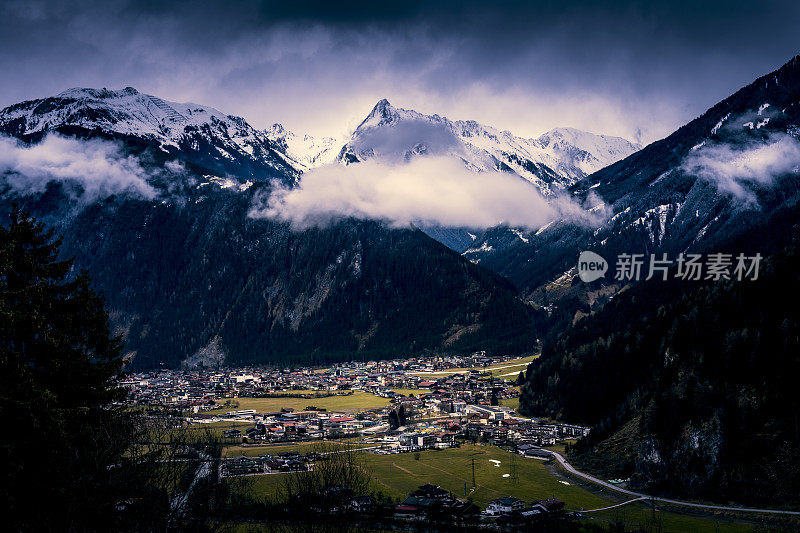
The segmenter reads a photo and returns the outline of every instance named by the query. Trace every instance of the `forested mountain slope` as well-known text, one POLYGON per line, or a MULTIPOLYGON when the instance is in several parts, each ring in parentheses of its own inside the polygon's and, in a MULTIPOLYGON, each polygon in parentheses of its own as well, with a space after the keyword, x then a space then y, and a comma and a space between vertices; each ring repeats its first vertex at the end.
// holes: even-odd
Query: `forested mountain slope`
POLYGON ((800 291, 800 216, 795 208, 777 212, 766 225, 742 234, 720 246, 722 252, 769 255, 756 280, 687 281, 678 279, 642 282, 621 293, 594 316, 582 319, 561 334, 555 333, 545 341, 542 357, 528 368, 520 408, 530 415, 545 415, 593 425, 593 433, 572 450, 577 462, 610 477, 631 477, 633 486, 663 493, 721 501, 798 503, 800 472, 795 460, 800 452, 800 402, 795 392, 800 369, 800 312, 794 298, 800 291))

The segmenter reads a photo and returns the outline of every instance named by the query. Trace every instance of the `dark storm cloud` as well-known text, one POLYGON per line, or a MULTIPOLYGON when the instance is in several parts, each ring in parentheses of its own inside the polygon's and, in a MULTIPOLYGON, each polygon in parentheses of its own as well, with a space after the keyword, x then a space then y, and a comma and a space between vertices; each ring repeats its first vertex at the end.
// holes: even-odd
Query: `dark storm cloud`
POLYGON ((800 3, 793 1, 737 2, 733 1, 607 2, 405 2, 401 3, 271 2, 238 1, 221 3, 112 1, 94 4, 5 0, 0 6, 0 73, 0 105, 53 94, 71 86, 135 87, 168 99, 196 101, 244 116, 259 128, 280 120, 293 129, 335 134, 355 125, 379 98, 388 97, 393 104, 456 118, 471 118, 529 136, 556 126, 570 126, 650 141, 665 134, 757 76, 777 67, 797 52, 796 30, 800 25, 800 3))

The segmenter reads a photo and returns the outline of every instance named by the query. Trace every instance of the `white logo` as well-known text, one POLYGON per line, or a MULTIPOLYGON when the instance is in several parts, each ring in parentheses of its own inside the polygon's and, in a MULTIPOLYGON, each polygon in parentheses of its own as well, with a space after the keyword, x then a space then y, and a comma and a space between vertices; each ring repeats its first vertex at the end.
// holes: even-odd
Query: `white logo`
POLYGON ((591 282, 603 277, 608 270, 608 263, 603 257, 591 251, 584 251, 580 253, 578 261, 578 272, 580 279, 584 282, 591 282))

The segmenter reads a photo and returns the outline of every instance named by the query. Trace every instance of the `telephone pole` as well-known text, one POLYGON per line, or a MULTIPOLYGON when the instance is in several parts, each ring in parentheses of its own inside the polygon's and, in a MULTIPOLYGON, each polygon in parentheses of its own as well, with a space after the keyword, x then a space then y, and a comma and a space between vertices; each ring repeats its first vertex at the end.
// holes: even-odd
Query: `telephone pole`
POLYGON ((475 456, 484 454, 486 452, 475 452, 470 455, 470 456, 472 463, 472 476, 473 488, 477 487, 476 486, 475 469, 475 456))
POLYGON ((472 457, 472 477, 473 487, 477 486, 476 485, 475 476, 475 468, 474 457, 472 457))

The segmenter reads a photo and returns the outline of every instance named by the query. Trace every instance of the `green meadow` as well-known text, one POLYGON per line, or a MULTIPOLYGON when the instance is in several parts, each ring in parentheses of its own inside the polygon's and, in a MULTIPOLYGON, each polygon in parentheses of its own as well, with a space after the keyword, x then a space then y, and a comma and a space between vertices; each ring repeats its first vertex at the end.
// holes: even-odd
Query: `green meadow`
MULTIPOLYGON (((516 467, 510 453, 492 446, 465 445, 459 448, 444 450, 427 450, 420 453, 418 460, 413 453, 385 455, 362 453, 363 466, 371 473, 373 490, 382 492, 399 502, 420 485, 427 483, 438 485, 450 491, 458 498, 472 498, 475 503, 484 508, 489 501, 502 496, 511 495, 528 501, 555 497, 564 501, 569 511, 579 511, 602 508, 614 505, 621 501, 602 496, 570 482, 565 482, 549 473, 543 461, 516 456, 516 467), (475 469, 475 488, 472 482, 474 460, 475 469)), ((663 532, 681 532, 738 533, 753 530, 754 526, 746 523, 737 523, 725 520, 660 511, 653 513, 648 504, 637 502, 614 509, 586 514, 586 520, 601 522, 624 522, 628 531, 646 527, 655 517, 663 532)), ((265 502, 279 502, 284 474, 250 476, 248 483, 256 499, 265 502)), ((283 450, 304 448, 287 446, 283 450)), ((227 456, 239 455, 227 452, 227 456)))

